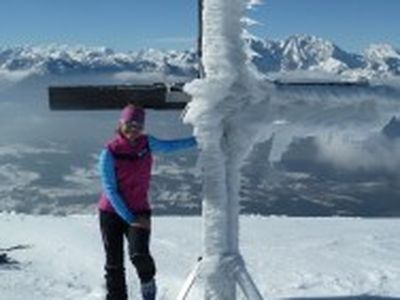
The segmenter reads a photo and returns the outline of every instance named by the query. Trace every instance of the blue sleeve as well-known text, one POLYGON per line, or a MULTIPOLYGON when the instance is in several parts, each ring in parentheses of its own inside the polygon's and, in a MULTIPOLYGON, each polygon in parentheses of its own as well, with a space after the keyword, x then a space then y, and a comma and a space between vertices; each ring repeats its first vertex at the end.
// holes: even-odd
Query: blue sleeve
POLYGON ((105 148, 101 153, 99 159, 99 168, 102 187, 105 194, 110 202, 112 206, 120 217, 124 219, 130 225, 134 220, 135 216, 129 211, 120 195, 118 191, 115 172, 114 164, 114 160, 112 154, 105 148))
POLYGON ((189 148, 193 147, 197 145, 196 139, 193 137, 186 138, 173 140, 161 140, 152 136, 148 136, 150 150, 153 152, 169 153, 172 152, 189 148))

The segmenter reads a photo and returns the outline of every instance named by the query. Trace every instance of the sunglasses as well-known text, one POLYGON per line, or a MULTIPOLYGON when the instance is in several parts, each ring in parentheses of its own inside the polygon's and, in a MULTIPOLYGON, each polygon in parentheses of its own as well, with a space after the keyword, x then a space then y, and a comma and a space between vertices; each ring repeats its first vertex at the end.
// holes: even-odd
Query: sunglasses
POLYGON ((143 129, 143 125, 139 124, 140 123, 131 122, 129 123, 125 123, 122 125, 122 129, 125 131, 142 131, 143 129))

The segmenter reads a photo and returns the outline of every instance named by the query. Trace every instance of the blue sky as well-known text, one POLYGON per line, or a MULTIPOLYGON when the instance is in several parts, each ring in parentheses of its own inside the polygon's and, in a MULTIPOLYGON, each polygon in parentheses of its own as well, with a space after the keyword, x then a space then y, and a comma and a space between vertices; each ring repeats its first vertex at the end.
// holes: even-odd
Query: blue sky
MULTIPOLYGON (((173 49, 186 49, 194 46, 197 27, 197 0, 46 0, 2 0, 0 14, 0 47, 12 46, 28 44, 33 45, 55 43, 74 45, 105 46, 124 51, 148 48, 173 49)), ((264 4, 249 14, 264 25, 252 28, 253 33, 258 36, 279 39, 298 33, 313 34, 333 41, 343 48, 350 51, 360 51, 371 43, 388 42, 400 49, 400 0, 265 0, 264 4)))

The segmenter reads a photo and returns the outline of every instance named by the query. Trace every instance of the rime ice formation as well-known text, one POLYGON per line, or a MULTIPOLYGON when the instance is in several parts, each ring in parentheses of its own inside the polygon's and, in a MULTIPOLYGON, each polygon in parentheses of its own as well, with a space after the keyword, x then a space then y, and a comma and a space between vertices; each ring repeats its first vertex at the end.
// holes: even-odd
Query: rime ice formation
POLYGON ((239 178, 239 168, 244 156, 251 147, 247 139, 243 138, 241 129, 240 116, 247 107, 252 105, 257 97, 254 93, 258 90, 256 85, 257 81, 250 67, 243 37, 243 26, 242 21, 248 2, 243 0, 228 1, 212 0, 205 0, 204 4, 203 19, 203 62, 205 77, 190 83, 185 89, 194 97, 186 114, 185 121, 192 124, 201 149, 201 160, 204 176, 204 189, 203 214, 204 222, 203 233, 204 247, 203 252, 202 271, 205 276, 205 299, 236 299, 235 285, 236 281, 249 299, 262 299, 245 268, 244 263, 239 253, 238 238, 238 224, 239 204, 238 189, 240 185, 239 178))

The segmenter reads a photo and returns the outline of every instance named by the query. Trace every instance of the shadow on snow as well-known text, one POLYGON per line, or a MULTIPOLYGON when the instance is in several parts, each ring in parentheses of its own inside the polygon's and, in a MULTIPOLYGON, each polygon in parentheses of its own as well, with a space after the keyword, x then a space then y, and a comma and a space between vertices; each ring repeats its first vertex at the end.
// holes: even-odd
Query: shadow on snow
POLYGON ((323 297, 312 297, 292 298, 288 298, 282 300, 400 300, 400 298, 396 297, 381 296, 367 295, 360 295, 358 296, 351 296, 323 297))

